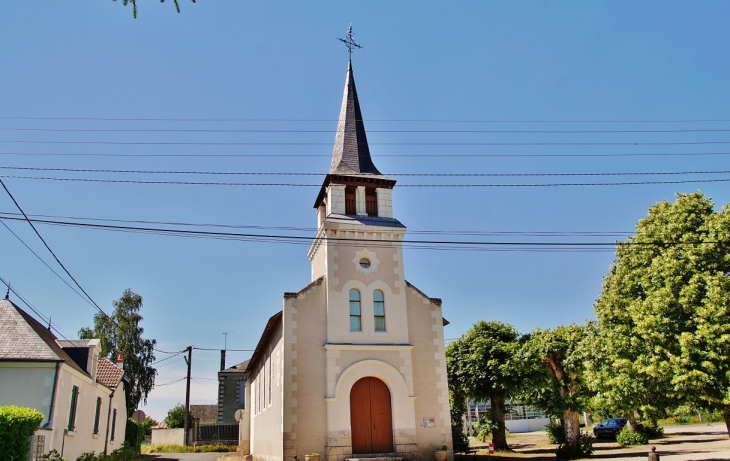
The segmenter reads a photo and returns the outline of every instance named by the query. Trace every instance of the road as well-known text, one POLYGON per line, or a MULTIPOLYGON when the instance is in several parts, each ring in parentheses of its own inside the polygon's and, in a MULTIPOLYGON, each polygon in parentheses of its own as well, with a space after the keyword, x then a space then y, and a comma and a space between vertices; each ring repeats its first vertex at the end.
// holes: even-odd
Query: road
POLYGON ((223 453, 189 453, 181 454, 173 453, 171 454, 159 454, 151 455, 156 457, 149 459, 156 461, 216 461, 217 457, 227 454, 223 453))

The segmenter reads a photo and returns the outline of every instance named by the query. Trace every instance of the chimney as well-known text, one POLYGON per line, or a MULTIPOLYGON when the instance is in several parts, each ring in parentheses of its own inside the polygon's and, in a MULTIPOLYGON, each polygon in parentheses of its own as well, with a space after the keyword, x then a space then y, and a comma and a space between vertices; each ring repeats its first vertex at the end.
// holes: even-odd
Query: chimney
POLYGON ((122 354, 119 354, 116 361, 116 366, 120 368, 120 369, 124 369, 124 361, 123 363, 124 358, 122 354))
POLYGON ((225 370, 226 352, 225 348, 224 350, 221 350, 221 356, 220 367, 220 371, 221 371, 225 370))

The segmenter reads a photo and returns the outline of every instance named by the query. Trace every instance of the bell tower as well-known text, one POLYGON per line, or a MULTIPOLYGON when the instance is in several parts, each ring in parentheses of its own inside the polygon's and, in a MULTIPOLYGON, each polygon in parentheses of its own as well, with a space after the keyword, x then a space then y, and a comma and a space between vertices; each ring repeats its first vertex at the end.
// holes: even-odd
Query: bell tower
POLYGON ((406 227, 393 217, 392 191, 396 181, 382 174, 372 161, 354 79, 352 65, 349 61, 330 167, 313 207, 317 210, 318 232, 308 254, 312 265, 312 281, 324 276, 327 284, 328 312, 328 342, 357 343, 408 343, 405 304, 405 283, 401 242, 406 232, 406 227))

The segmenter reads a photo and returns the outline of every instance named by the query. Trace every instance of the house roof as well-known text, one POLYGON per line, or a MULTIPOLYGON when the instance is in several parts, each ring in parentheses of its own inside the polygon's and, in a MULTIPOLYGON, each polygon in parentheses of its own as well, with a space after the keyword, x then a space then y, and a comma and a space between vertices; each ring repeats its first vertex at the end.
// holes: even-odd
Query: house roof
POLYGON ((245 372, 247 368, 250 361, 251 360, 247 360, 245 361, 221 371, 218 372, 220 373, 238 373, 245 372))
POLYGON ((97 366, 97 381, 101 384, 109 388, 117 388, 124 375, 124 370, 118 367, 106 358, 100 357, 97 366))
MULTIPOLYGON (((432 303, 441 306, 443 301, 439 298, 432 298, 428 296, 423 292, 412 284, 406 280, 406 285, 414 290, 422 296, 427 299, 432 303)), ((443 326, 450 324, 450 322, 444 318, 442 316, 442 320, 443 326)))
POLYGON ((27 361, 40 361, 63 362, 80 372, 89 375, 63 349, 52 332, 8 299, 2 299, 0 303, 0 329, 3 333, 0 337, 0 360, 27 361))
POLYGON ((280 311, 269 319, 255 350, 244 372, 250 373, 254 368, 258 361, 264 353, 264 348, 275 328, 282 318, 283 311, 280 311))

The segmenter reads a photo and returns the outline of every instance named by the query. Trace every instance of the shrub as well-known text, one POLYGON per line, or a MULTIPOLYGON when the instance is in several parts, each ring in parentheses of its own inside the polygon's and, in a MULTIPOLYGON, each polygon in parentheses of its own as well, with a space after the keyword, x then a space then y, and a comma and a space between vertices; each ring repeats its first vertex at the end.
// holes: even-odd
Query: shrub
POLYGON ((85 453, 84 453, 78 457, 77 457, 76 461, 98 461, 99 458, 93 453, 95 452, 87 452, 85 453))
POLYGON ((664 428, 658 425, 654 425, 648 422, 645 426, 645 433, 649 439, 660 438, 664 437, 664 428))
POLYGON ((617 442, 622 446, 639 445, 648 444, 648 437, 646 433, 638 432, 630 432, 626 426, 617 434, 616 438, 617 442))
POLYGON ((594 438, 588 433, 585 432, 580 435, 577 445, 572 447, 562 444, 556 449, 556 457, 559 459, 565 459, 567 460, 585 458, 590 456, 593 452, 593 446, 594 438))
POLYGON ((561 445, 565 443, 565 431, 563 426, 552 421, 546 426, 548 437, 548 439, 551 444, 561 445))
POLYGON ((0 406, 0 459, 9 461, 26 460, 30 446, 29 438, 38 428, 44 417, 43 414, 34 409, 14 406, 0 406))

